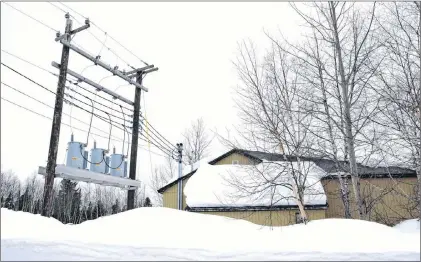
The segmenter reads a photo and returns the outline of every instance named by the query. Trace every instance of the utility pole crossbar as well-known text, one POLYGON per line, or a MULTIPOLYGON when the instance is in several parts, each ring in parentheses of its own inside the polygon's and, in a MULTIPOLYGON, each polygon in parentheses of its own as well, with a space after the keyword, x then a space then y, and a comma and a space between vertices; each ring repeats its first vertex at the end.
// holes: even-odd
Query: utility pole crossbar
MULTIPOLYGON (((78 79, 79 80, 84 82, 92 86, 97 89, 97 90, 102 91, 110 95, 115 99, 118 99, 132 106, 134 105, 134 102, 131 101, 106 88, 79 74, 69 69, 67 69, 67 73, 72 76, 78 79)), ((60 69, 60 64, 57 63, 53 61, 51 65, 57 68, 60 69)))
POLYGON ((148 65, 146 66, 141 68, 135 69, 131 71, 125 73, 126 76, 131 77, 136 77, 136 73, 139 72, 149 69, 154 67, 154 65, 148 65))
POLYGON ((107 70, 115 75, 116 75, 133 85, 147 92, 149 88, 147 88, 133 80, 128 77, 120 71, 115 68, 117 67, 114 68, 109 65, 108 65, 103 62, 98 58, 91 55, 77 47, 73 45, 69 42, 65 40, 61 39, 60 42, 61 43, 65 46, 76 52, 95 63, 95 64, 100 66, 107 70))

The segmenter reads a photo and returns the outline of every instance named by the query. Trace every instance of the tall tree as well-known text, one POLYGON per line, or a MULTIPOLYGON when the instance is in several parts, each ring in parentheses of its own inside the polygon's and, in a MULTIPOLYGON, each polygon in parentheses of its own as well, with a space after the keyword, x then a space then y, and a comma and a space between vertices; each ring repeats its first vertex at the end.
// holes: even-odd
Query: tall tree
POLYGON ((374 121, 384 127, 379 136, 382 142, 378 144, 389 157, 399 163, 415 169, 417 173, 418 181, 417 185, 418 191, 413 201, 421 219, 420 201, 421 193, 421 72, 421 2, 400 2, 382 3, 382 8, 377 18, 381 31, 378 41, 383 43, 383 62, 377 77, 381 83, 377 90, 381 97, 382 117, 374 121))
POLYGON ((191 165, 204 157, 206 157, 208 153, 208 149, 212 141, 212 139, 208 133, 204 122, 202 118, 200 118, 194 121, 193 120, 191 127, 185 130, 183 133, 184 143, 183 141, 184 149, 184 153, 186 157, 189 164, 191 165))
POLYGON ((163 206, 163 199, 162 194, 158 193, 158 190, 167 184, 168 184, 171 179, 175 178, 176 174, 177 174, 176 163, 171 157, 167 157, 165 163, 161 165, 157 168, 154 171, 151 175, 150 180, 150 187, 153 192, 153 198, 155 203, 159 206, 163 206))

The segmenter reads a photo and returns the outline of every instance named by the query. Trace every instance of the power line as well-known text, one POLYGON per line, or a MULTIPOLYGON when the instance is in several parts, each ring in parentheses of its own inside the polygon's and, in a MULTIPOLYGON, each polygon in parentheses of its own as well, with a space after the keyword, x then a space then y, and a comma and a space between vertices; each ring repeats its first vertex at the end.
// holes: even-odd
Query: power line
POLYGON ((46 2, 48 3, 54 7, 60 10, 65 13, 68 13, 66 11, 52 3, 53 2, 46 2))
POLYGON ((59 32, 59 31, 55 29, 50 26, 49 26, 41 21, 22 11, 11 5, 6 2, 2 1, 1 3, 3 3, 9 6, 17 11, 30 18, 42 25, 46 27, 55 32, 59 32))
MULTIPOLYGON (((54 107, 48 104, 33 97, 11 86, 7 84, 2 81, 1 82, 2 84, 21 94, 35 101, 48 107, 52 109, 54 109, 54 107)), ((76 120, 81 123, 86 124, 84 125, 89 125, 89 124, 77 118, 73 118, 76 120)), ((95 127, 92 127, 95 129, 106 134, 108 134, 107 132, 95 127)), ((69 116, 69 114, 65 113, 62 114, 69 116)))
MULTIPOLYGON (((23 74, 12 68, 2 62, 0 63, 4 66, 5 66, 14 72, 25 78, 35 84, 53 94, 56 95, 56 93, 23 74)), ((172 156, 172 151, 167 148, 155 139, 152 139, 154 143, 150 143, 152 144, 166 154, 170 156, 172 156)), ((67 100, 66 101, 66 102, 90 114, 91 114, 91 112, 81 106, 67 100)), ((100 119, 108 124, 108 120, 101 116, 97 114, 92 114, 96 117, 100 119)), ((78 99, 73 97, 74 99, 87 105, 90 106, 89 104, 78 99)), ((111 122, 115 123, 124 127, 125 125, 115 121, 111 122)), ((118 128, 124 132, 125 130, 119 126, 112 125, 118 128)), ((102 110, 98 109, 99 110, 108 114, 107 112, 102 110)), ((148 142, 148 140, 142 139, 143 141, 148 142)), ((143 133, 139 133, 146 138, 143 133)), ((69 95, 67 95, 71 97, 73 96, 69 95)), ((117 116, 112 115, 115 117, 117 116)), ((149 142, 151 142, 150 139, 149 142)))
MULTIPOLYGON (((23 58, 9 52, 3 49, 0 50, 4 52, 7 54, 20 60, 37 68, 44 71, 49 73, 57 77, 59 76, 59 75, 48 70, 38 65, 23 58)), ((80 82, 77 82, 77 78, 75 81, 72 81, 66 78, 66 81, 73 85, 77 86, 90 93, 95 95, 97 94, 84 87, 80 85, 80 82)), ((98 97, 116 105, 121 106, 126 110, 128 110, 133 113, 133 109, 126 107, 125 106, 115 102, 100 95, 98 95, 98 97)))
MULTIPOLYGON (((15 103, 3 97, 0 98, 14 105, 30 112, 47 119, 51 120, 53 119, 40 113, 34 111, 21 105, 15 103)), ((32 97, 28 96, 28 97, 53 109, 53 107, 47 104, 32 97)), ((110 136, 115 138, 110 140, 112 140, 117 142, 121 142, 124 141, 120 138, 114 136, 110 136)), ((91 132, 94 135, 105 139, 109 139, 110 138, 91 132)), ((159 156, 164 157, 168 157, 168 155, 162 155, 153 151, 149 151, 152 153, 159 156)), ((74 127, 75 130, 78 130, 86 133, 87 131, 86 130, 74 127)), ((26 95, 20 91, 17 90, 9 85, 6 84, 2 82, 5 85, 14 89, 20 93, 26 95)), ((90 125, 85 122, 76 118, 74 118, 74 119, 79 121, 87 125, 90 125)), ((61 123, 64 125, 69 127, 71 126, 65 123, 61 123)), ((106 133, 106 132, 94 127, 96 129, 102 132, 106 133)), ((145 150, 142 146, 138 146, 140 149, 145 150)), ((128 145, 131 145, 131 142, 127 142, 128 145)))
POLYGON ((2 62, 1 61, 1 65, 2 65, 6 67, 11 70, 17 74, 18 74, 28 80, 44 89, 51 93, 56 94, 55 92, 51 90, 36 82, 30 78, 26 76, 12 68, 2 62))
MULTIPOLYGON (((90 98, 70 87, 68 86, 66 86, 66 88, 75 93, 87 99, 91 99, 90 98)), ((113 108, 109 106, 96 101, 94 102, 102 106, 114 111, 118 113, 121 113, 121 111, 113 108)), ((130 115, 129 115, 127 116, 132 116, 130 115)))
MULTIPOLYGON (((34 111, 21 105, 15 103, 3 97, 1 97, 1 99, 6 101, 16 106, 32 113, 47 119, 52 120, 52 118, 44 115, 40 113, 34 111)), ((75 129, 83 132, 87 132, 88 131, 81 129, 77 128, 73 128, 75 129)), ((96 134, 95 134, 96 136, 101 137, 107 139, 109 138, 96 134)), ((69 127, 71 126, 65 123, 63 123, 61 124, 69 127)), ((112 139, 112 140, 117 141, 119 141, 120 140, 116 140, 112 139)), ((120 141, 121 142, 121 139, 120 141)))
POLYGON ((95 93, 91 91, 87 88, 83 87, 85 86, 80 85, 81 82, 80 81, 79 83, 75 77, 76 80, 74 81, 72 81, 68 79, 66 79, 66 81, 75 86, 79 87, 87 92, 91 93, 92 94, 96 95, 101 98, 107 101, 116 105, 121 106, 125 109, 130 111, 133 112, 133 109, 126 107, 125 106, 115 102, 100 95, 98 95, 95 93))
MULTIPOLYGON (((21 105, 15 103, 3 97, 0 98, 18 107, 37 115, 47 119, 51 120, 53 119, 40 113, 34 111, 21 105)), ((149 151, 152 153, 158 156, 164 157, 168 157, 168 155, 162 155, 153 151, 149 151)), ((93 134, 99 137, 106 139, 108 139, 108 137, 105 137, 101 135, 90 132, 93 134)), ((74 127, 75 130, 78 130, 86 133, 87 132, 86 130, 74 127)), ((122 141, 121 137, 120 139, 110 139, 117 142, 122 142, 122 141)), ((70 127, 71 126, 65 123, 62 123, 62 125, 64 125, 68 127, 70 127)), ((138 146, 140 149, 145 150, 147 150, 140 146, 138 146)), ((129 146, 131 143, 128 142, 129 146)))
MULTIPOLYGON (((171 149, 175 148, 172 144, 171 142, 170 142, 160 133, 151 125, 149 121, 147 121, 145 117, 141 116, 142 119, 145 120, 145 121, 149 127, 150 127, 158 134, 155 134, 152 130, 151 133, 153 134, 170 149, 173 150, 171 149), (168 143, 166 143, 163 141, 164 140, 168 143)), ((146 124, 143 124, 141 121, 142 125, 144 125, 146 124)))
MULTIPOLYGON (((138 59, 140 61, 146 65, 150 65, 144 61, 139 57, 127 48, 114 38, 101 28, 96 24, 94 22, 90 21, 92 25, 93 25, 99 29, 101 31, 106 34, 108 34, 108 37, 111 39, 123 48, 128 52, 138 59)), ((61 4, 74 12, 80 16, 85 19, 87 19, 87 17, 78 12, 66 5, 61 2, 58 2, 61 4)))
MULTIPOLYGON (((118 54, 105 44, 106 39, 109 37, 107 32, 103 31, 106 36, 105 40, 103 41, 101 40, 94 34, 88 29, 87 28, 87 32, 96 39, 96 40, 102 44, 102 46, 98 55, 99 56, 104 46, 113 54, 119 59, 128 65, 130 68, 135 69, 134 67, 130 65, 127 61, 120 56, 118 54)), ((60 2, 58 2, 67 8, 78 14, 80 16, 84 18, 85 19, 87 19, 88 18, 81 15, 77 12, 75 11, 71 8, 64 4, 60 2)), ((54 6, 61 11, 65 13, 69 13, 68 12, 54 5, 52 6, 54 6)), ((76 22, 77 21, 79 24, 83 24, 80 21, 73 16, 72 16, 76 22)), ((79 48, 83 49, 78 45, 75 43, 79 48)), ((90 21, 91 24, 94 24, 92 23, 94 22, 90 21)))
POLYGON ((7 54, 20 60, 33 66, 38 68, 55 76, 59 76, 58 75, 44 68, 29 61, 18 56, 7 51, 3 49, 0 50, 4 52, 7 54))
MULTIPOLYGON (((7 67, 18 74, 24 77, 33 83, 46 90, 55 95, 56 95, 56 93, 28 77, 8 66, 3 63, 0 63, 3 65, 7 67)), ((166 154, 171 151, 169 151, 164 148, 163 150, 163 146, 160 143, 155 140, 153 141, 156 143, 152 143, 152 144, 166 154)), ((66 102, 90 114, 91 114, 91 112, 84 108, 78 105, 67 100, 66 101, 66 102)), ((93 114, 94 116, 107 123, 108 125, 108 120, 101 116, 97 114, 93 114)), ((110 121, 113 123, 120 125, 124 127, 125 125, 115 121, 110 121)), ((121 126, 112 125, 118 128, 124 132, 125 130, 126 129, 119 127, 121 126)), ((81 101, 79 99, 75 98, 75 100, 81 101)), ((142 139, 143 141, 148 142, 147 140, 142 139)), ((89 106, 86 102, 85 104, 89 106)), ((104 112, 108 114, 107 112, 103 111, 104 112)))
MULTIPOLYGON (((39 83, 21 73, 7 65, 2 62, 0 64, 6 67, 16 73, 28 80, 42 88, 55 95, 56 95, 56 93, 48 88, 47 88, 39 83)), ((68 94, 66 94, 70 97, 86 105, 90 106, 89 104, 83 101, 68 94)), ((109 113, 103 110, 96 107, 94 107, 94 108, 107 114, 109 114, 109 113)), ((124 120, 123 118, 110 114, 112 116, 119 119, 124 120)), ((73 105, 77 106, 76 104, 72 103, 73 105)), ((86 110, 84 109, 79 106, 81 109, 86 110)), ((121 124, 121 123, 116 122, 116 123, 121 124)))

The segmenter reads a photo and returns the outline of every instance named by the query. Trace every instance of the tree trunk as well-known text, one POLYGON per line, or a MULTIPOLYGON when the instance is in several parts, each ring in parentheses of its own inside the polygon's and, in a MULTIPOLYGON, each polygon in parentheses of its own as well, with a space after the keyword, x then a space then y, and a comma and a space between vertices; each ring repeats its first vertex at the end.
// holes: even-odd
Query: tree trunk
MULTIPOLYGON (((418 76, 419 80, 418 93, 419 94, 418 99, 419 99, 418 104, 418 114, 420 127, 421 129, 421 4, 419 1, 418 3, 419 18, 418 31, 418 51, 420 66, 420 72, 418 76)), ((418 186, 418 199, 417 204, 419 211, 419 218, 421 221, 421 210, 420 206, 421 202, 421 131, 419 132, 420 138, 419 136, 418 155, 418 166, 417 170, 418 186)))
MULTIPOLYGON (((338 162, 338 152, 337 147, 334 140, 332 124, 330 111, 327 103, 327 99, 326 88, 324 80, 322 68, 320 63, 320 59, 319 50, 317 46, 318 66, 318 71, 321 84, 322 93, 323 97, 323 103, 325 112, 327 119, 327 123, 330 142, 333 152, 334 159, 338 172, 340 169, 338 162)), ((349 192, 347 183, 344 183, 343 179, 341 174, 338 174, 338 178, 340 186, 341 192, 340 192, 343 205, 344 205, 344 212, 345 218, 351 218, 349 202, 349 192)))
POLYGON ((344 107, 344 119, 346 139, 346 143, 349 151, 350 171, 352 184, 353 184, 354 194, 356 201, 360 218, 361 219, 366 219, 366 215, 360 192, 360 183, 357 171, 356 157, 355 155, 354 140, 352 132, 352 123, 350 111, 350 104, 348 90, 348 84, 345 75, 344 64, 342 58, 342 53, 338 30, 337 23, 336 11, 334 6, 332 2, 329 2, 330 11, 330 15, 332 20, 334 39, 335 39, 334 44, 336 49, 338 60, 339 72, 341 80, 340 81, 340 86, 341 88, 344 107))

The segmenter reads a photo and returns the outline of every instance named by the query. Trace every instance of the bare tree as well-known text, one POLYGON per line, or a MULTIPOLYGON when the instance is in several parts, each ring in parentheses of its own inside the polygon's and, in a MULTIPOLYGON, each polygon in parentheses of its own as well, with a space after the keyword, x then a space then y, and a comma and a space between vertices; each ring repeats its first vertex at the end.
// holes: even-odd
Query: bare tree
MULTIPOLYGON (((349 160, 349 170, 360 219, 366 219, 364 204, 360 191, 360 185, 356 159, 365 159, 372 152, 357 154, 357 143, 360 138, 368 135, 361 135, 370 121, 378 112, 378 104, 370 92, 374 74, 377 71, 380 61, 373 62, 380 44, 374 40, 374 31, 373 25, 375 10, 375 4, 365 11, 366 4, 358 6, 354 3, 331 2, 326 3, 315 3, 311 5, 316 15, 307 14, 301 11, 293 4, 293 7, 313 31, 313 37, 307 37, 308 41, 315 43, 317 47, 321 46, 323 51, 323 61, 319 53, 314 56, 319 64, 316 63, 322 93, 327 94, 336 100, 332 105, 327 107, 325 101, 323 114, 329 120, 324 123, 331 127, 333 123, 338 126, 338 130, 342 133, 344 152, 343 156, 345 160, 349 160), (325 84, 333 86, 328 92, 324 89, 325 84), (371 60, 376 66, 372 67, 366 65, 371 60), (335 112, 339 119, 332 117, 331 112, 335 112)), ((334 157, 338 152, 335 145, 331 144, 334 157)), ((342 189, 346 192, 346 185, 341 184, 342 189)))
POLYGON ((209 135, 206 129, 206 127, 202 118, 199 118, 193 122, 191 127, 185 130, 183 134, 184 142, 183 141, 185 155, 189 164, 191 165, 197 161, 208 155, 208 149, 213 139, 209 135))
POLYGON ((175 177, 176 171, 176 163, 171 157, 167 157, 165 163, 154 170, 155 171, 151 174, 150 181, 150 188, 152 189, 153 193, 153 199, 156 206, 163 206, 163 199, 162 195, 158 192, 158 190, 167 184, 168 184, 171 179, 175 177))
MULTIPOLYGON (((240 134, 246 142, 261 150, 268 152, 281 152, 293 156, 300 162, 300 157, 308 155, 314 156, 329 157, 337 163, 344 160, 350 164, 344 171, 350 174, 359 217, 366 220, 364 201, 361 196, 357 160, 368 161, 372 154, 371 137, 367 134, 371 123, 370 119, 375 117, 379 110, 378 102, 371 87, 380 62, 375 56, 380 44, 375 41, 373 23, 374 19, 375 5, 357 6, 353 3, 311 3, 311 11, 304 13, 294 5, 291 5, 304 20, 310 34, 304 36, 299 43, 291 43, 284 39, 278 40, 267 34, 272 43, 272 47, 266 54, 263 61, 259 62, 253 45, 243 47, 236 64, 242 84, 239 88, 237 103, 242 114, 243 129, 240 134)), ((351 216, 348 196, 349 192, 346 180, 339 176, 342 200, 344 204, 346 218, 351 216)), ((304 184, 297 180, 295 190, 299 190, 304 184)), ((298 191, 297 199, 301 198, 298 191)))
MULTIPOLYGON (((300 78, 293 57, 274 44, 271 51, 264 57, 263 61, 259 62, 255 48, 251 42, 240 45, 238 59, 235 64, 242 83, 238 88, 238 97, 236 101, 244 127, 243 132, 239 134, 248 142, 248 147, 258 148, 267 152, 284 152, 285 162, 291 161, 285 155, 294 156, 294 163, 301 165, 301 156, 311 155, 312 141, 311 136, 308 131, 312 121, 313 116, 304 109, 309 105, 303 98, 305 90, 300 83, 300 78)), ((299 208, 302 219, 307 220, 307 216, 304 207, 304 193, 306 186, 307 174, 292 166, 271 179, 265 179, 267 187, 273 187, 280 186, 289 188, 293 191, 293 195, 299 208), (278 180, 283 180, 280 184, 278 180)))
POLYGON ((377 76, 382 85, 377 90, 381 96, 382 108, 382 118, 375 121, 383 127, 381 148, 390 157, 417 171, 418 183, 418 192, 413 201, 421 219, 421 211, 419 207, 421 192, 421 73, 421 6, 420 2, 394 2, 382 4, 382 12, 377 18, 381 31, 379 41, 383 43, 383 51, 384 62, 377 76))
POLYGON ((1 187, 1 197, 3 200, 7 199, 10 194, 14 199, 18 199, 20 196, 20 190, 21 184, 19 179, 15 173, 11 170, 6 171, 2 170, 1 171, 1 175, 0 179, 1 187))

